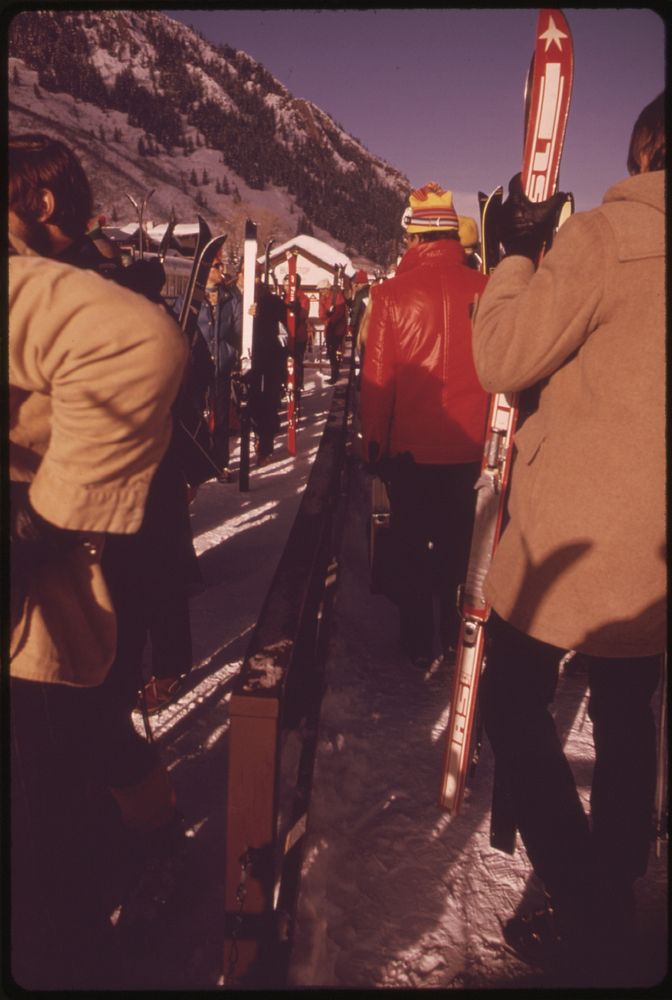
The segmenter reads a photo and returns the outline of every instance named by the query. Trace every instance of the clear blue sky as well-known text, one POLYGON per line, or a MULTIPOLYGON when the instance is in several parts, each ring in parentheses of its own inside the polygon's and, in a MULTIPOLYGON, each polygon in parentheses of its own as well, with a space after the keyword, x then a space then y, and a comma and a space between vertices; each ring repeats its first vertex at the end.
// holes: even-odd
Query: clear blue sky
MULTIPOLYGON (((524 83, 534 44, 537 9, 460 9, 220 10, 164 11, 169 16, 193 25, 209 40, 241 49, 263 64, 294 96, 314 101, 374 153, 402 171, 416 187, 432 179, 455 192, 466 193, 456 208, 464 214, 475 214, 475 192, 504 184, 521 167, 524 83)), ((627 174, 625 163, 631 129, 640 110, 663 89, 665 82, 665 25, 652 10, 633 8, 563 8, 571 29, 575 53, 574 87, 560 177, 561 189, 573 191, 578 211, 598 205, 606 188, 627 174)))

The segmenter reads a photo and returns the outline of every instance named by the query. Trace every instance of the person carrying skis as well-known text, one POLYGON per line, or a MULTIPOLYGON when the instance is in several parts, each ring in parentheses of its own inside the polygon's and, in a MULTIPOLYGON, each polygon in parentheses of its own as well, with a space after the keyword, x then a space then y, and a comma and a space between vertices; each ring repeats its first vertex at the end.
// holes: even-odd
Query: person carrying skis
MULTIPOLYGON (((239 357, 242 327, 242 294, 236 284, 236 277, 226 273, 226 267, 220 255, 214 262, 208 276, 205 293, 198 316, 198 329, 208 349, 212 363, 210 383, 204 404, 212 414, 213 461, 222 469, 220 481, 230 482, 231 474, 229 468, 230 452, 229 433, 231 398, 231 375, 239 357)), ((174 306, 175 314, 179 316, 183 300, 180 296, 174 306)))
POLYGON ((337 285, 336 275, 331 286, 326 279, 320 284, 319 305, 319 318, 324 321, 324 336, 330 367, 330 373, 329 384, 335 384, 339 376, 344 341, 347 332, 348 314, 346 300, 343 293, 337 285))
MULTIPOLYGON (((156 469, 147 473, 147 494, 140 521, 131 533, 111 528, 102 555, 103 575, 113 601, 117 635, 115 659, 101 688, 100 703, 106 721, 100 725, 111 742, 107 750, 98 744, 91 756, 97 779, 111 791, 127 829, 145 825, 153 834, 146 842, 151 850, 158 826, 177 824, 174 796, 166 771, 154 748, 135 733, 131 718, 141 680, 142 653, 149 631, 161 641, 160 657, 164 668, 180 676, 191 670, 191 637, 188 607, 188 585, 194 559, 187 503, 186 484, 174 445, 174 434, 156 469)), ((44 134, 9 137, 9 242, 22 253, 38 253, 86 271, 95 271, 105 278, 122 276, 130 269, 109 270, 110 261, 102 256, 85 234, 91 213, 92 191, 79 159, 65 144, 44 134)), ((109 333, 113 326, 100 319, 100 326, 108 332, 110 357, 115 357, 117 339, 109 333)), ((141 317, 147 305, 144 296, 129 294, 141 317)), ((97 343, 97 314, 90 310, 92 344, 97 343)), ((130 367, 118 384, 134 385, 136 374, 130 367)), ((172 338, 176 327, 169 316, 165 327, 172 338)), ((181 353, 176 378, 182 380, 184 365, 181 353)), ((99 387, 89 384, 90 398, 95 399, 99 387)), ((101 295, 101 315, 105 312, 106 295, 101 295)), ((167 315, 163 304, 151 308, 167 315)), ((170 342, 166 343, 167 359, 172 358, 170 342)), ((124 438, 120 431, 120 455, 124 438)), ((134 422, 129 418, 129 435, 134 422)))
POLYGON ((96 274, 35 255, 16 232, 27 229, 9 208, 13 229, 9 262, 9 433, 11 604, 9 643, 12 792, 12 974, 23 986, 50 989, 87 987, 86 976, 96 974, 96 947, 110 922, 99 892, 102 870, 90 870, 92 847, 84 833, 102 806, 84 802, 89 782, 109 787, 123 811, 128 787, 139 779, 148 796, 140 813, 157 823, 173 819, 174 800, 165 772, 156 772, 154 755, 135 731, 128 707, 112 693, 120 678, 113 673, 120 633, 113 595, 104 565, 106 544, 113 538, 129 542, 140 528, 153 476, 169 444, 172 429, 171 412, 187 353, 180 329, 164 310, 96 274))
POLYGON ((650 845, 656 766, 656 736, 651 701, 659 681, 666 642, 665 491, 665 104, 662 94, 642 111, 633 128, 627 162, 630 177, 607 190, 601 207, 574 215, 562 226, 535 274, 534 265, 555 205, 528 203, 515 182, 499 218, 499 238, 506 251, 479 303, 474 326, 474 358, 480 380, 489 392, 521 391, 542 381, 537 408, 518 429, 507 524, 486 581, 485 593, 493 609, 480 701, 484 723, 528 856, 548 895, 548 908, 509 921, 504 936, 525 957, 542 964, 564 957, 590 977, 611 972, 624 987, 635 940, 634 881, 646 871, 650 845), (550 713, 562 653, 577 650, 587 667, 595 756, 589 824, 550 713))
POLYGON ((398 567, 390 594, 399 608, 401 646, 413 663, 426 670, 434 657, 434 594, 439 598, 441 635, 444 655, 456 646, 459 624, 456 608, 456 588, 464 580, 474 513, 474 485, 479 475, 489 398, 477 380, 472 357, 470 313, 477 296, 483 291, 488 278, 467 267, 458 236, 458 220, 451 193, 432 183, 412 192, 403 218, 407 248, 394 277, 372 288, 368 311, 366 348, 361 383, 361 416, 364 456, 387 482, 391 508, 391 537, 398 567))
MULTIPOLYGON (((295 332, 294 337, 289 336, 288 349, 294 360, 295 386, 297 413, 300 413, 300 400, 304 382, 304 358, 308 341, 308 330, 310 306, 310 300, 301 287, 301 275, 296 273, 296 296, 294 302, 287 306, 287 311, 292 310, 295 318, 295 332)), ((286 275, 283 280, 284 293, 286 298, 289 286, 289 275, 286 275)), ((289 331, 290 327, 285 318, 285 324, 289 331)))
POLYGON ((265 286, 260 275, 256 275, 253 331, 252 338, 252 356, 250 372, 250 410, 252 421, 257 437, 257 466, 262 467, 271 463, 275 437, 280 427, 279 411, 286 371, 287 332, 285 327, 286 307, 282 299, 265 286))

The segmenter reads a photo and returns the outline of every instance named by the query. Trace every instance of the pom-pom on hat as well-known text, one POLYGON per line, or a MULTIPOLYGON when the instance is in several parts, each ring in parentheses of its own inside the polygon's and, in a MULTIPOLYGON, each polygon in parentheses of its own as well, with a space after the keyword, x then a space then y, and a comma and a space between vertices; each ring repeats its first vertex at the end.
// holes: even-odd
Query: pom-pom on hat
POLYGON ((460 243, 466 248, 478 245, 478 231, 476 223, 472 217, 458 216, 459 228, 458 230, 460 243))
POLYGON ((409 204, 402 217, 402 225, 409 234, 437 230, 458 231, 459 225, 458 217, 454 207, 452 193, 444 190, 436 183, 431 182, 412 192, 409 197, 409 204))

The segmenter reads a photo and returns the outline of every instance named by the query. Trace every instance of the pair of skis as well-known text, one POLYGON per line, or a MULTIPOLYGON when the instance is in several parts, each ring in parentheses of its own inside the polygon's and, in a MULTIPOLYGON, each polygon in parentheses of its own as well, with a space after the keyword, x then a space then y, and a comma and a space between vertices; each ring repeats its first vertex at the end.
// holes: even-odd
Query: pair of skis
POLYGON ((149 201, 155 189, 152 189, 142 200, 140 203, 131 195, 127 193, 126 196, 133 206, 136 212, 138 220, 138 253, 140 261, 144 259, 144 218, 146 209, 149 201))
MULTIPOLYGON (((242 341, 239 376, 237 382, 240 417, 240 454, 239 491, 249 491, 251 420, 249 406, 249 373, 252 364, 253 320, 251 309, 255 301, 255 287, 257 252, 257 228, 255 223, 248 219, 245 226, 243 264, 242 341)), ((290 353, 287 364, 288 390, 288 449, 291 455, 296 455, 296 394, 294 360, 290 353)), ((296 300, 297 283, 296 254, 291 252, 288 257, 289 289, 285 301, 289 304, 296 300)), ((273 240, 268 241, 265 252, 264 280, 267 287, 271 276, 270 261, 270 251, 273 240)), ((294 343, 296 332, 296 320, 293 312, 288 310, 289 339, 294 343)))
POLYGON ((237 383, 240 427, 239 491, 246 493, 249 489, 251 416, 249 406, 249 376, 252 360, 253 325, 254 319, 251 311, 255 301, 255 289, 257 246, 257 228, 255 223, 248 219, 245 224, 243 258, 242 338, 239 373, 237 383))
MULTIPOLYGON (((518 394, 497 394, 492 397, 480 477, 477 486, 476 511, 466 580, 458 598, 461 620, 439 798, 440 805, 453 815, 459 814, 472 761, 472 749, 478 685, 484 660, 485 626, 490 610, 484 594, 484 584, 501 532, 513 450, 513 439, 518 413, 518 394)), ((573 71, 573 55, 570 31, 563 14, 558 9, 541 9, 538 18, 535 49, 525 94, 526 126, 521 180, 525 195, 533 202, 545 201, 555 193, 570 101, 573 71)), ((499 259, 498 241, 491 228, 492 207, 501 201, 502 189, 498 188, 489 198, 479 194, 481 207, 483 271, 489 272, 499 259)), ((515 842, 515 829, 510 822, 504 823, 500 835, 494 829, 494 807, 492 844, 511 853, 515 842)))
MULTIPOLYGON (((194 262, 188 281, 178 322, 184 333, 193 359, 200 335, 198 320, 205 293, 209 273, 227 238, 225 234, 214 237, 204 219, 198 215, 199 230, 194 255, 194 262)), ((204 402, 200 404, 192 400, 183 400, 178 426, 196 451, 194 467, 188 478, 191 486, 197 486, 208 478, 221 477, 224 471, 215 460, 212 453, 212 441, 211 414, 204 402)), ((182 392, 189 393, 188 381, 182 392)))
POLYGON ((287 389, 288 403, 287 416, 288 430, 287 447, 290 454, 294 456, 297 451, 296 439, 297 423, 297 405, 298 397, 296 381, 296 372, 294 352, 296 348, 297 319, 293 308, 297 297, 297 251, 290 251, 288 255, 288 286, 285 298, 285 302, 287 306, 287 321, 289 337, 287 361, 287 389))

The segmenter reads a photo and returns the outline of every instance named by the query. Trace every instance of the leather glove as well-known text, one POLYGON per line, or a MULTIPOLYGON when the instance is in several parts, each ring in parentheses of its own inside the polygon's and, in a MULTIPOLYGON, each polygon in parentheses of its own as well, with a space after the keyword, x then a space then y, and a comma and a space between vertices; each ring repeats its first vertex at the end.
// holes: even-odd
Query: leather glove
POLYGON ((497 226, 499 241, 503 246, 507 256, 518 255, 527 257, 536 263, 544 245, 550 244, 558 212, 566 198, 566 193, 559 192, 543 202, 531 202, 524 194, 521 183, 521 174, 517 173, 509 182, 509 196, 498 211, 497 218, 497 226))
POLYGON ((50 557, 70 547, 78 541, 79 533, 54 526, 39 515, 31 505, 28 494, 28 483, 14 482, 11 484, 10 501, 10 518, 11 562, 12 574, 26 574, 50 557))
POLYGON ((122 270, 118 277, 118 283, 131 290, 143 295, 151 301, 161 304, 161 292, 166 278, 165 269, 158 259, 136 260, 122 270))

